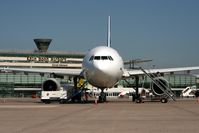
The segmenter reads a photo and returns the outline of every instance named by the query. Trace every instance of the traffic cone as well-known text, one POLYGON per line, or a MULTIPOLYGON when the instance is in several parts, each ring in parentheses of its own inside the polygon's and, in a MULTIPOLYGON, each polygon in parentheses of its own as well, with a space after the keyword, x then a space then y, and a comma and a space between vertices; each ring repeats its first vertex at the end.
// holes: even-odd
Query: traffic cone
POLYGON ((95 105, 99 104, 97 102, 97 98, 95 98, 95 105))

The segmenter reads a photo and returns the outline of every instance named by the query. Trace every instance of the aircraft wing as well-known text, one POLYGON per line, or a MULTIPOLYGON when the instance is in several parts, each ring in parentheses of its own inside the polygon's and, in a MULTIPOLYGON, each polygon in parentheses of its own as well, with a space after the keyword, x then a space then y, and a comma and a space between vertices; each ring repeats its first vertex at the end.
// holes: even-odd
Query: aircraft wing
MULTIPOLYGON (((170 73, 184 71, 189 71, 187 72, 195 70, 199 70, 199 66, 194 66, 196 67, 184 67, 172 68, 156 69, 145 69, 143 70, 150 74, 151 73, 170 73)), ((143 75, 144 73, 141 69, 137 68, 139 69, 131 69, 129 70, 125 69, 124 72, 123 76, 125 77, 137 75, 143 75)))
POLYGON ((81 74, 82 70, 83 69, 55 69, 51 68, 53 69, 49 68, 51 69, 43 68, 0 68, 0 71, 5 72, 10 72, 8 71, 14 72, 18 72, 33 73, 37 73, 46 74, 44 73, 53 74, 66 75, 73 76, 77 76, 81 74))

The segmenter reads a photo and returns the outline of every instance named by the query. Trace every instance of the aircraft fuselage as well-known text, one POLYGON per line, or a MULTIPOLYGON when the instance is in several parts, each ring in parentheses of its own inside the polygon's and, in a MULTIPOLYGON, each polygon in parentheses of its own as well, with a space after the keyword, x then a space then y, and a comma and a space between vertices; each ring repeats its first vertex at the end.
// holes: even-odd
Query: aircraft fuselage
POLYGON ((110 47, 104 46, 99 46, 89 51, 83 60, 83 66, 84 76, 91 85, 101 88, 107 88, 112 87, 122 78, 123 72, 123 61, 121 57, 116 50, 110 47))

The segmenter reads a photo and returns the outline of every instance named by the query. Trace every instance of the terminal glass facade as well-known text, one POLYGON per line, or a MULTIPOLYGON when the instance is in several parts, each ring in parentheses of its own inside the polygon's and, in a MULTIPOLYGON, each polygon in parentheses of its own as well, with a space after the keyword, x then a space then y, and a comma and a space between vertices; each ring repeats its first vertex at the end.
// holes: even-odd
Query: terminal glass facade
MULTIPOLYGON (((49 78, 49 75, 32 74, 16 73, 0 73, 0 97, 30 97, 35 94, 39 95, 41 88, 43 82, 49 78)), ((189 75, 180 74, 178 75, 166 75, 165 77, 169 82, 172 88, 173 89, 174 89, 177 96, 179 96, 181 91, 188 86, 196 85, 197 78, 195 76, 189 75)), ((119 81, 119 84, 117 85, 120 85, 124 87, 135 87, 135 83, 134 79, 127 79, 126 81, 124 80, 119 81)), ((138 82, 140 87, 150 88, 150 86, 151 80, 147 78, 144 78, 138 82)), ((66 76, 62 79, 59 80, 64 83, 65 83, 69 82, 69 78, 66 76)))

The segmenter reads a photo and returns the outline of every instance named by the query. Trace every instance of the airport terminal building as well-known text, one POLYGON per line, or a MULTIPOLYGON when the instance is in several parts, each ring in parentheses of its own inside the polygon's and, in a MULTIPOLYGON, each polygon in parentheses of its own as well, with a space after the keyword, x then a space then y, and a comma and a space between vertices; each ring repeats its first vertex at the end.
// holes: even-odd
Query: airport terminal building
MULTIPOLYGON (((82 61, 85 53, 81 52, 72 52, 52 51, 48 51, 48 46, 50 45, 51 39, 33 39, 38 49, 33 51, 29 50, 4 50, 0 50, 0 67, 7 67, 30 68, 77 68, 77 69, 81 68, 82 61)), ((33 95, 39 95, 41 90, 41 84, 51 76, 48 74, 25 73, 21 73, 5 72, 1 71, 0 76, 0 97, 30 97, 33 95)), ((170 82, 172 87, 176 94, 178 96, 182 88, 189 86, 195 85, 199 83, 198 78, 190 74, 172 74, 170 75, 165 75, 165 78, 170 82)), ((129 79, 129 83, 133 86, 129 86, 124 80, 120 80, 119 85, 126 87, 133 87, 134 81, 133 79, 129 79)), ((145 84, 149 82, 149 79, 145 78, 142 80, 140 80, 140 86, 150 86, 145 84)), ((67 83, 70 82, 69 77, 65 76, 64 79, 61 79, 61 82, 67 83)))
MULTIPOLYGON (((51 40, 52 39, 34 39, 34 41, 38 49, 33 51, 29 50, 0 50, 0 67, 7 67, 28 68, 61 68, 66 68, 64 69, 71 68, 78 68, 78 69, 82 67, 82 61, 85 54, 86 53, 80 52, 74 52, 52 51, 48 51, 48 48, 50 44, 51 40)), ((28 97, 40 91, 41 89, 41 84, 51 75, 45 74, 27 73, 23 73, 3 72, 3 70, 0 74, 0 97, 10 96, 19 97, 28 97)), ((69 79, 66 76, 65 79, 69 79)))

